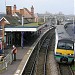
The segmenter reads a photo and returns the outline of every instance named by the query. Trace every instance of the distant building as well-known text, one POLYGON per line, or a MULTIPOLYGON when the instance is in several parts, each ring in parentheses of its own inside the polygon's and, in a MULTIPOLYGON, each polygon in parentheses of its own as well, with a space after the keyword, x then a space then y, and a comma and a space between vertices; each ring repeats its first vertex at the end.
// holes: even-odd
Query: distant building
POLYGON ((35 17, 35 21, 38 22, 45 22, 49 21, 49 19, 53 18, 53 14, 49 13, 42 14, 36 13, 35 17))

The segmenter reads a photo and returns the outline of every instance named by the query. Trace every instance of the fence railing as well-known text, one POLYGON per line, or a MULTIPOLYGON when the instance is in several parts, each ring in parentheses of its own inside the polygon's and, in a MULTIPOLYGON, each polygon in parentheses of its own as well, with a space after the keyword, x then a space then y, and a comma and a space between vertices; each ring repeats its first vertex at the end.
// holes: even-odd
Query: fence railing
POLYGON ((5 58, 5 59, 7 63, 8 65, 8 63, 11 64, 13 60, 13 58, 12 53, 9 53, 5 58))
POLYGON ((10 53, 5 57, 4 56, 3 60, 0 60, 0 72, 4 71, 2 70, 7 70, 8 64, 11 64, 13 60, 13 58, 12 53, 10 53))
POLYGON ((0 72, 1 72, 6 69, 7 69, 7 64, 5 60, 5 59, 1 61, 0 62, 0 72))

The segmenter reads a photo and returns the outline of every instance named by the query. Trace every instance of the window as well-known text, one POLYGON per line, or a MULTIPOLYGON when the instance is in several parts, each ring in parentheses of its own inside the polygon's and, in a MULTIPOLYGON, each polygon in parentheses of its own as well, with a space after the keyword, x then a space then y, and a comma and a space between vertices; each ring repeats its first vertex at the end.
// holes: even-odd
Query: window
POLYGON ((61 49, 65 49, 65 43, 63 42, 58 42, 58 44, 57 48, 61 49))
POLYGON ((74 47, 73 43, 67 42, 58 42, 58 44, 57 48, 60 49, 72 50, 74 49, 74 47))

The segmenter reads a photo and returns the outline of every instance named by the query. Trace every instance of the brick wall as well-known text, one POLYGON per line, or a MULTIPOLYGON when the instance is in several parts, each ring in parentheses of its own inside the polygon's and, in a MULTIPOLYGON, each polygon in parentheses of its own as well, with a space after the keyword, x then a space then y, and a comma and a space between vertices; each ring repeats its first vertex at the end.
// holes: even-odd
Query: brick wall
POLYGON ((8 15, 12 15, 12 7, 10 6, 6 6, 6 14, 8 15))
POLYGON ((20 14, 23 15, 24 15, 24 9, 20 9, 20 14))

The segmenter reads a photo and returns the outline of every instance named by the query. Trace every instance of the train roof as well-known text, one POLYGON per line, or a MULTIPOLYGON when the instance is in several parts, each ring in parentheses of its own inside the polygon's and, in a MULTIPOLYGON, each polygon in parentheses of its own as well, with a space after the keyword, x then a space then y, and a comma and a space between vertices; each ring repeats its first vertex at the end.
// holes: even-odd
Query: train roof
POLYGON ((73 43, 75 42, 69 39, 65 38, 63 39, 58 40, 60 41, 67 42, 73 43))
POLYGON ((71 38, 67 32, 66 31, 64 27, 64 25, 57 25, 56 28, 57 35, 56 35, 58 38, 58 40, 66 39, 71 40, 71 38))

